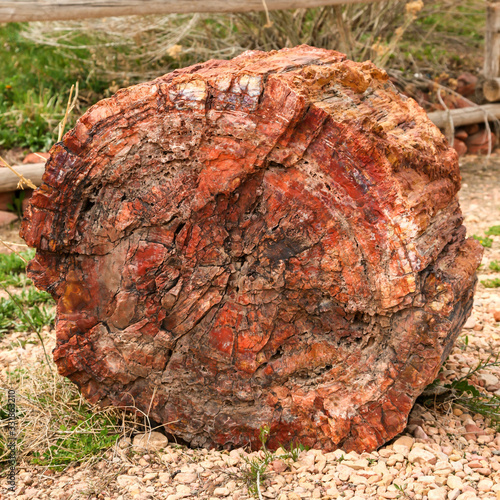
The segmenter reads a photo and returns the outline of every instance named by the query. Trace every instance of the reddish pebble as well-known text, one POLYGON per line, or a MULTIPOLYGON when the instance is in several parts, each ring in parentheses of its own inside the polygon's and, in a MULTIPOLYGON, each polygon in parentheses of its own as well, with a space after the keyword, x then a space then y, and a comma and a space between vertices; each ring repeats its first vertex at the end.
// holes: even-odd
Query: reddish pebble
POLYGON ((6 226, 7 225, 17 220, 18 216, 15 214, 11 212, 4 211, 0 211, 0 227, 6 226))
POLYGON ((473 95, 475 93, 478 81, 478 77, 470 73, 464 73, 458 77, 457 82, 457 92, 465 97, 473 95))
POLYGON ((465 424, 465 428, 467 432, 468 433, 472 433, 478 435, 484 435, 485 433, 485 431, 474 424, 467 424, 466 426, 465 424))
POLYGON ((282 460, 278 459, 273 461, 270 464, 270 468, 275 472, 279 474, 280 473, 284 472, 288 469, 288 465, 282 460))
POLYGON ((484 129, 469 136, 465 142, 467 146, 469 154, 487 154, 489 150, 490 145, 488 137, 489 135, 491 138, 491 151, 494 147, 496 142, 496 136, 491 132, 489 133, 484 129))
POLYGON ((30 153, 24 158, 23 163, 24 164, 42 163, 50 157, 49 153, 43 152, 38 152, 36 153, 30 153))
POLYGON ((464 128, 468 135, 472 135, 476 133, 480 130, 480 128, 478 124, 472 124, 465 127, 464 128))
POLYGON ((455 136, 453 143, 453 147, 457 152, 459 156, 460 157, 466 154, 468 149, 466 143, 462 140, 459 139, 455 136))
POLYGON ((477 461, 472 461, 467 464, 470 468, 474 469, 481 468, 482 466, 482 465, 479 461, 475 460, 477 461))
POLYGON ((475 473, 476 472, 480 474, 485 476, 489 476, 491 473, 491 469, 486 467, 483 467, 475 469, 475 473))
POLYGON ((8 192, 0 193, 0 210, 8 210, 10 205, 12 204, 15 192, 14 191, 10 191, 8 192))

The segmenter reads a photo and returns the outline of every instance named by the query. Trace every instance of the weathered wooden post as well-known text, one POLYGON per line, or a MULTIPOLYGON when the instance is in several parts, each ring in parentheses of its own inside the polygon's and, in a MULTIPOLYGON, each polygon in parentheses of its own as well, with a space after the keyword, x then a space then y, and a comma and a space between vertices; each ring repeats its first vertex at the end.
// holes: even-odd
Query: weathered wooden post
POLYGON ((487 3, 486 15, 485 54, 483 73, 485 80, 483 88, 483 92, 486 99, 491 102, 500 100, 500 8, 500 0, 492 0, 487 3))
POLYGON ((399 94, 386 75, 369 62, 356 64, 337 52, 302 46, 275 52, 248 52, 230 61, 208 61, 123 90, 93 106, 52 150, 42 185, 34 194, 22 226, 22 236, 38 250, 28 275, 57 299, 57 345, 53 353, 60 373, 75 382, 90 401, 116 405, 134 405, 186 441, 198 446, 258 445, 259 428, 267 423, 271 427, 270 447, 295 441, 325 449, 374 450, 403 429, 416 396, 433 380, 471 310, 482 247, 466 237, 457 197, 460 179, 456 153, 414 100, 399 94))

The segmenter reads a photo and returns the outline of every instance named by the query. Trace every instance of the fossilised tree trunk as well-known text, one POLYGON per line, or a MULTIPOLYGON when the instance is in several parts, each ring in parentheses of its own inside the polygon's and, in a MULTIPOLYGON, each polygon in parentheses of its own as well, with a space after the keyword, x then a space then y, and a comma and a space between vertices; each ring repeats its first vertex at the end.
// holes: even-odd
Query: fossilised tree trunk
POLYGON ((38 286, 49 291, 57 300, 57 345, 53 353, 60 372, 76 383, 89 401, 117 405, 134 405, 175 435, 196 446, 256 446, 260 426, 270 424, 270 447, 293 441, 325 449, 374 450, 403 429, 414 400, 435 377, 471 309, 481 246, 466 238, 457 196, 460 180, 456 154, 416 103, 397 92, 384 73, 369 63, 353 63, 337 52, 303 46, 269 53, 248 52, 230 61, 209 61, 124 90, 92 107, 51 151, 43 184, 34 194, 22 227, 22 237, 39 251, 28 271, 38 286))

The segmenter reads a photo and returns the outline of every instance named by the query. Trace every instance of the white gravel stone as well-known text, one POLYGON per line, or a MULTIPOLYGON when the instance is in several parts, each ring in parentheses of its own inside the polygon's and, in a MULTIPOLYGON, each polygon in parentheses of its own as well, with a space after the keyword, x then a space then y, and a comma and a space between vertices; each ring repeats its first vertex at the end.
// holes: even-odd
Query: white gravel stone
POLYGON ((137 434, 133 439, 133 447, 137 449, 145 449, 153 451, 158 451, 164 449, 168 444, 168 438, 164 435, 155 431, 149 432, 151 433, 137 434))
POLYGON ((477 486, 478 490, 484 492, 489 492, 494 484, 492 480, 488 479, 482 479, 484 480, 480 480, 477 486))
POLYGON ((178 495, 190 495, 191 493, 191 489, 189 486, 181 484, 176 486, 176 491, 178 495))
POLYGON ((189 472, 182 472, 175 475, 175 482, 177 482, 185 484, 191 484, 191 483, 196 481, 198 477, 197 474, 189 472))
POLYGON ((349 478, 349 482, 353 484, 358 485, 362 484, 366 485, 369 483, 368 482, 367 478, 357 474, 351 474, 349 478))
POLYGON ((463 328, 468 329, 473 329, 476 324, 476 319, 472 314, 467 320, 463 327, 463 328))
POLYGON ((387 466, 392 466, 399 462, 401 462, 403 461, 405 457, 403 454, 400 453, 396 453, 394 454, 388 458, 387 462, 387 466))
POLYGON ((407 436, 403 436, 399 438, 393 443, 393 448, 396 453, 400 453, 401 454, 405 457, 407 457, 409 452, 411 449, 415 441, 413 437, 407 436))
POLYGON ((449 488, 454 489, 461 489, 463 488, 463 484, 462 479, 455 475, 449 475, 447 479, 447 484, 449 488))
POLYGON ((215 488, 213 493, 215 497, 226 497, 230 494, 230 490, 228 488, 224 487, 217 487, 219 488, 215 488))
POLYGON ((442 488, 431 489, 428 493, 428 500, 446 500, 447 496, 447 492, 446 488, 442 488))
POLYGON ((456 500, 474 500, 478 499, 477 495, 474 492, 468 491, 459 495, 456 500))
POLYGON ((364 459, 359 459, 354 461, 348 460, 344 461, 343 464, 350 467, 355 470, 362 470, 368 468, 369 463, 367 459, 363 458, 364 459))
POLYGON ((482 373, 477 376, 479 380, 484 382, 486 386, 496 386, 499 384, 500 380, 497 376, 491 373, 485 372, 487 373, 482 373))
POLYGON ((412 463, 419 464, 425 464, 434 465, 437 461, 437 457, 432 453, 428 451, 421 448, 414 448, 410 452, 408 456, 408 460, 412 463))
POLYGON ((138 479, 134 476, 126 475, 118 475, 116 479, 117 484, 122 488, 123 488, 135 482, 138 479))

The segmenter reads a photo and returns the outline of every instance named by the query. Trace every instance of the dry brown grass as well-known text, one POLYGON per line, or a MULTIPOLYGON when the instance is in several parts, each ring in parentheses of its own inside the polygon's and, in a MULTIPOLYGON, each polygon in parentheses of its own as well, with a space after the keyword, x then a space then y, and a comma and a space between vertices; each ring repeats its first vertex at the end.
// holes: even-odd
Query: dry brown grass
MULTIPOLYGON (((52 467, 63 468, 73 463, 85 463, 90 466, 101 459, 111 445, 114 454, 120 453, 118 446, 113 446, 118 438, 149 430, 151 426, 143 413, 133 408, 103 408, 91 404, 82 397, 75 385, 66 378, 59 375, 53 361, 46 362, 40 352, 36 361, 18 359, 0 378, 0 408, 6 408, 8 389, 14 389, 16 393, 17 430, 16 457, 19 464, 38 464, 46 468, 52 467), (102 435, 103 429, 108 437, 102 435)), ((8 442, 8 419, 0 419, 0 444, 8 442)), ((55 343, 55 333, 44 327, 43 333, 44 341, 51 349, 55 343)), ((0 462, 8 460, 9 453, 4 444, 0 449, 0 462)), ((39 344, 34 334, 28 335, 24 341, 39 344)), ((1 348, 10 349, 17 347, 16 341, 5 347, 5 338, 1 348)))

